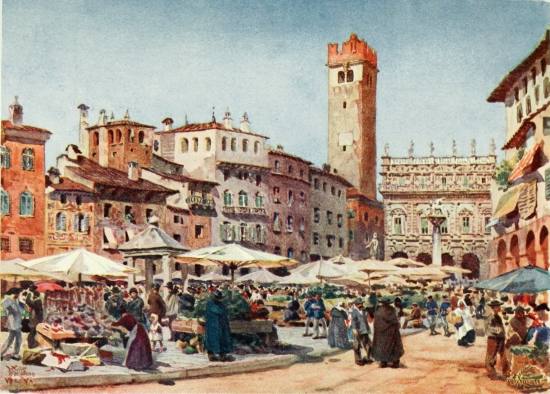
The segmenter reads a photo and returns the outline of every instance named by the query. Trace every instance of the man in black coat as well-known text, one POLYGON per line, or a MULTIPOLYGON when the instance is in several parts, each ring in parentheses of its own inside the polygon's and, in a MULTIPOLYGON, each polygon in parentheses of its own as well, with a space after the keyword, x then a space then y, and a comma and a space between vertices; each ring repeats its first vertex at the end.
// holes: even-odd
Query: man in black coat
POLYGON ((25 302, 30 311, 29 327, 29 331, 27 339, 28 348, 33 348, 39 345, 36 339, 36 328, 38 324, 43 322, 44 316, 42 300, 36 286, 35 285, 31 285, 27 296, 25 302))
POLYGON ((400 360, 404 353, 403 346, 399 330, 400 324, 395 309, 391 304, 392 301, 390 297, 383 297, 380 301, 380 305, 374 315, 374 332, 372 356, 376 360, 380 362, 380 368, 386 368, 390 362, 392 368, 399 368, 400 360))

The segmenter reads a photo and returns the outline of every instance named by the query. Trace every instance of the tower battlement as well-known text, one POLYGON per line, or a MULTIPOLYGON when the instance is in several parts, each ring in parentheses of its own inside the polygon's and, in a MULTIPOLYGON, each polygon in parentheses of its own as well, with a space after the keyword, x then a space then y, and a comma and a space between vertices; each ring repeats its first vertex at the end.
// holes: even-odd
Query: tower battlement
POLYGON ((362 40, 354 33, 352 33, 347 41, 343 42, 340 50, 338 43, 328 43, 328 66, 347 63, 357 61, 365 61, 376 68, 377 66, 377 53, 373 48, 369 47, 366 41, 362 40))

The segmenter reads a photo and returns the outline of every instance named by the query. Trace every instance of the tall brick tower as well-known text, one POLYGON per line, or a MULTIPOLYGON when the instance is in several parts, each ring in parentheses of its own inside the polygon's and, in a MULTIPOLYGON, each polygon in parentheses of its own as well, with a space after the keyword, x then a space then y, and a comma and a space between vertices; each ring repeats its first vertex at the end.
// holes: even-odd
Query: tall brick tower
POLYGON ((372 200, 376 200, 376 100, 377 68, 377 55, 374 49, 370 48, 366 42, 358 38, 356 34, 351 34, 348 40, 343 43, 340 49, 338 43, 328 43, 328 112, 329 116, 328 131, 328 162, 333 170, 345 178, 357 188, 360 193, 372 200))

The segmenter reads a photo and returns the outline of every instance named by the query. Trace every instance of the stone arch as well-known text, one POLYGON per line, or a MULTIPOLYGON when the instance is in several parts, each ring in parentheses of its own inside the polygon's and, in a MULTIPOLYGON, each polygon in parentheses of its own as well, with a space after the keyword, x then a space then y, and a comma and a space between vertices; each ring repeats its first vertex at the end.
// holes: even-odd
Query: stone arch
POLYGON ((477 255, 473 253, 467 253, 463 255, 461 264, 462 268, 468 269, 472 272, 469 274, 465 274, 466 277, 473 279, 479 278, 480 270, 480 261, 477 255))
POLYGON ((431 254, 423 252, 421 253, 419 253, 416 257, 416 261, 420 262, 426 265, 428 265, 432 264, 432 258, 431 254))
POLYGON ((400 251, 396 251, 398 252, 394 252, 391 256, 392 259, 397 258, 408 258, 408 254, 406 252, 400 251))
POLYGON ((539 245, 542 253, 543 261, 542 266, 544 269, 548 269, 549 267, 548 238, 548 233, 549 235, 548 229, 544 226, 543 226, 540 232, 539 237, 539 245))
POLYGON ((529 231, 526 238, 526 244, 525 244, 527 260, 529 265, 536 265, 536 261, 535 240, 535 236, 533 231, 529 231))
POLYGON ((445 266, 454 266, 455 264, 455 262, 453 256, 449 253, 443 253, 442 256, 442 265, 445 266))
POLYGON ((520 258, 519 241, 518 237, 515 233, 511 238, 510 247, 510 253, 512 257, 512 261, 514 265, 514 269, 515 268, 519 267, 520 262, 520 258))

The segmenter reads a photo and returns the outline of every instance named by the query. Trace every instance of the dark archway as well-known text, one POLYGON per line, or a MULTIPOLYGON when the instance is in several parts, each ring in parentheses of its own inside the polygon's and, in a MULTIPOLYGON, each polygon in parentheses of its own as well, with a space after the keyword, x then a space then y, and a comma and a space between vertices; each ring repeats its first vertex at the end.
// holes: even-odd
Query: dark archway
POLYGON ((543 258, 543 266, 541 266, 545 269, 549 269, 549 263, 548 242, 548 233, 549 235, 548 229, 544 226, 543 226, 540 232, 539 239, 539 243, 543 258))
POLYGON ((513 235, 510 245, 510 254, 512 255, 514 267, 515 268, 519 267, 520 257, 518 236, 517 235, 513 235))
POLYGON ((535 240, 535 236, 533 232, 534 231, 529 231, 526 238, 526 255, 528 260, 528 264, 534 266, 536 266, 536 261, 535 240))
POLYGON ((454 266, 455 264, 454 259, 450 253, 443 253, 441 257, 442 257, 442 265, 445 266, 454 266))
POLYGON ((408 254, 402 251, 398 251, 391 255, 391 257, 392 259, 397 258, 408 258, 408 254))
POLYGON ((465 276, 471 279, 475 279, 479 278, 480 268, 480 263, 479 259, 475 254, 471 253, 467 253, 463 256, 462 260, 461 267, 469 270, 472 272, 469 274, 465 274, 465 276))
POLYGON ((506 243, 504 240, 500 240, 498 244, 497 250, 498 266, 498 272, 499 274, 505 272, 506 272, 506 262, 507 248, 506 243))
POLYGON ((432 264, 432 258, 431 254, 425 253, 421 253, 417 255, 416 260, 417 261, 422 263, 426 265, 428 265, 432 264))

